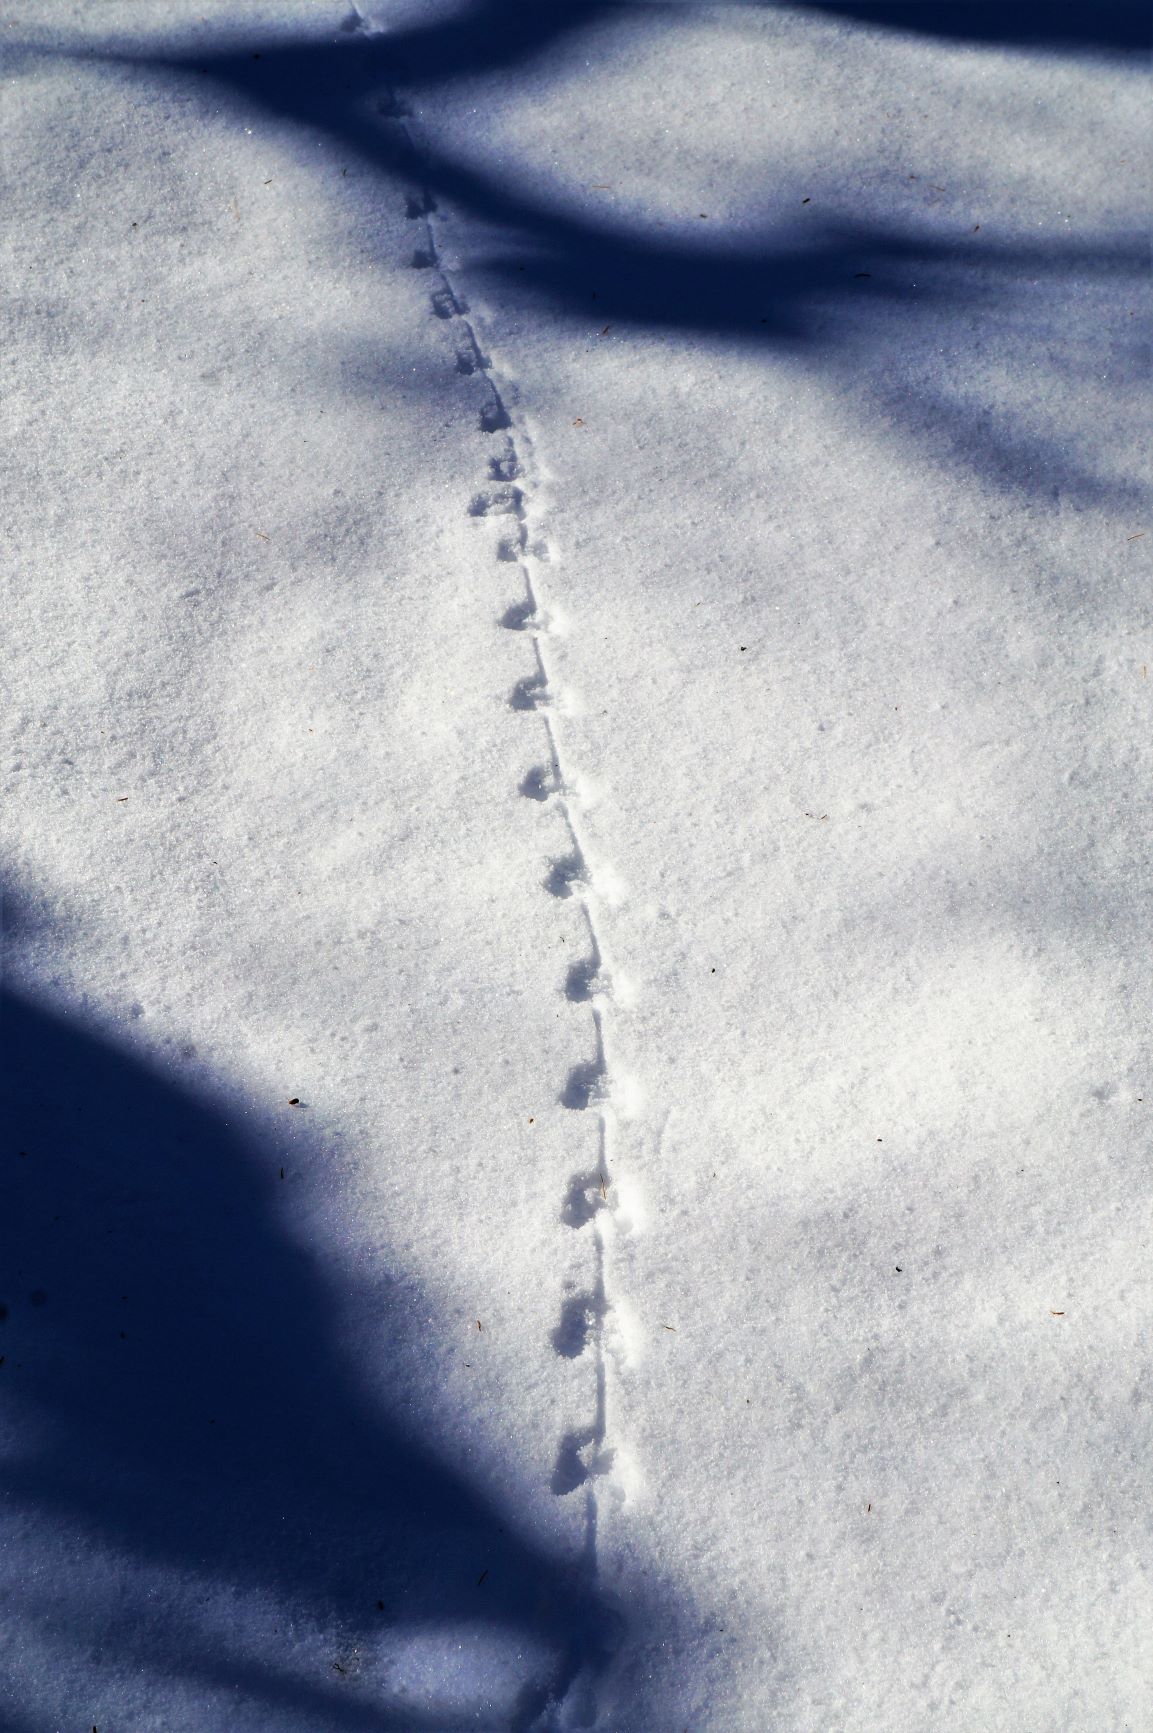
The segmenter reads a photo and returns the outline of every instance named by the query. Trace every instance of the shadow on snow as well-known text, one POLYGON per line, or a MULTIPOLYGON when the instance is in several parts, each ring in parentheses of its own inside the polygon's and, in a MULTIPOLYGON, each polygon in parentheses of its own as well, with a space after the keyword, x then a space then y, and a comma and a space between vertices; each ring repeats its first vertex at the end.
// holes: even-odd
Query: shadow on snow
MULTIPOLYGON (((603 3, 526 5, 523 0, 478 0, 436 23, 370 35, 354 13, 337 34, 233 40, 225 51, 105 56, 152 71, 208 76, 252 110, 315 130, 393 182, 417 184, 485 225, 489 255, 475 267, 498 282, 510 303, 538 304, 554 316, 655 332, 698 334, 737 344, 783 347, 844 371, 851 390, 899 424, 932 430, 941 452, 1002 487, 1075 495, 1082 504, 1135 497, 1140 488, 1126 477, 1107 475, 1058 430, 1022 426, 991 402, 987 412, 958 393, 936 393, 916 381, 879 394, 864 374, 898 351, 907 359, 922 341, 928 363, 950 331, 938 315, 947 315, 972 343, 973 322, 1011 321, 1014 344, 1028 341, 1028 312, 1040 283, 1077 291, 1102 280, 1134 288, 1147 278, 1146 241, 1140 233, 1023 242, 810 215, 801 223, 766 225, 759 240, 727 236, 719 223, 696 239, 590 217, 560 197, 544 197, 523 181, 432 142, 416 151, 403 124, 406 88, 425 92, 460 78, 520 68, 572 34, 625 9, 603 3)), ((848 0, 842 11, 910 16, 920 31, 954 36, 968 15, 976 40, 1075 47, 1114 19, 1131 20, 1129 7, 943 6, 858 5, 848 0), (994 16, 1003 18, 1003 35, 994 36, 994 16)), ((1137 363, 1139 336, 1133 329, 1105 335, 1096 328, 1085 336, 1096 373, 1122 373, 1137 363)), ((1052 342, 1042 331, 1040 359, 1052 366, 1052 342)), ((671 17, 678 9, 658 6, 644 10, 671 17)), ((1115 28, 1127 44, 1130 23, 1115 28)))
MULTIPOLYGON (((302 1154, 243 1136, 210 1105, 81 1024, 8 991, 2 997, 3 1104, 0 1345, 9 1437, 1 1476, 10 1518, 36 1549, 26 1555, 29 1585, 44 1569, 29 1514, 109 1561, 96 1598, 117 1606, 117 1557, 245 1596, 251 1592, 342 1644, 373 1646, 408 1630, 455 1639, 478 1625, 544 1657, 511 1704, 470 1702, 460 1726, 526 1728, 597 1656, 606 1618, 580 1572, 536 1550, 442 1455, 401 1433, 362 1387, 339 1334, 343 1299, 318 1258, 285 1233, 290 1183, 302 1154)), ((155 1607, 116 1635, 119 1667, 150 1666, 276 1711, 279 1725, 377 1730, 455 1727, 455 1711, 416 1695, 372 1701, 332 1670, 308 1682, 287 1640, 286 1665, 180 1627, 173 1633, 155 1607)), ((428 1311, 416 1287, 400 1283, 372 1297, 377 1343, 418 1345, 428 1311)), ((99 1672, 86 1674, 81 1719, 105 1724, 88 1694, 99 1672)), ((58 1606, 67 1607, 71 1572, 51 1587, 58 1606)), ((9 1540, 9 1568, 22 1543, 9 1540)))

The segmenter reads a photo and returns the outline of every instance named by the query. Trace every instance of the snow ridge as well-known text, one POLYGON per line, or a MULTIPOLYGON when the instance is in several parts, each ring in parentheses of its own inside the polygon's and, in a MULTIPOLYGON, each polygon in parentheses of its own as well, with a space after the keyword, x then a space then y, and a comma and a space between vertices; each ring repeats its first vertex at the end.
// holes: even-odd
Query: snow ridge
MULTIPOLYGON (((611 1234, 633 1226, 619 1209, 614 1169, 619 1120, 629 1116, 630 1087, 611 1062, 612 1009, 628 992, 609 965, 602 929, 602 909, 619 901, 622 891, 613 869, 595 860, 582 823, 591 795, 568 762, 560 722, 575 703, 556 673, 551 645, 566 631, 566 620, 544 595, 540 569, 552 560, 552 547, 538 520, 539 478, 534 469, 532 437, 511 411, 512 387, 502 384, 445 262, 433 221, 438 206, 429 187, 415 186, 406 191, 406 215, 421 226, 411 265, 431 273, 430 312, 455 326, 456 370, 483 383, 477 430, 491 440, 486 487, 468 503, 470 517, 507 517, 509 526, 497 544, 497 559, 517 568, 524 596, 504 613, 499 625, 526 635, 532 666, 508 695, 511 709, 537 714, 544 733, 544 762, 528 773, 518 792, 553 808, 567 833, 567 852, 551 862, 543 888, 552 895, 580 902, 586 955, 569 968, 563 990, 570 1002, 588 1004, 589 1054, 571 1067, 558 1098, 565 1110, 590 1113, 595 1123, 594 1158, 569 1180, 559 1219, 576 1233, 588 1229, 591 1254, 587 1288, 564 1299, 551 1343, 557 1354, 592 1366, 589 1420, 561 1437, 550 1485, 555 1496, 583 1495, 584 1533, 580 1571, 590 1595, 598 1586, 599 1483, 612 1474, 619 1454, 610 1441, 609 1323, 612 1313, 609 1272, 611 1234)), ((596 1722, 595 1679, 620 1641, 602 1620, 596 1629, 574 1634, 570 1652, 558 1670, 537 1727, 590 1727, 596 1722)), ((421 161, 400 98, 392 91, 377 111, 404 136, 409 162, 421 161)), ((382 33, 355 5, 353 26, 369 35, 382 33)))

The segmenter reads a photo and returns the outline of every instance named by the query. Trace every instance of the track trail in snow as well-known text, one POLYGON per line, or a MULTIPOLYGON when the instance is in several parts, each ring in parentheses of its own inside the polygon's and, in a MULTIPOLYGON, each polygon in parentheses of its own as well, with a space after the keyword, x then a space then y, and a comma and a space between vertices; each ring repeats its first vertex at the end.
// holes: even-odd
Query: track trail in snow
MULTIPOLYGON (((466 507, 470 517, 504 519, 495 558, 518 573, 523 595, 500 616, 500 627, 524 634, 531 664, 508 696, 512 710, 534 714, 543 732, 544 758, 521 782, 519 793, 555 811, 567 835, 567 848, 550 863, 543 889, 555 897, 576 899, 580 908, 586 954, 569 968, 562 989, 568 1001, 588 1005, 588 1045, 561 1084, 558 1101, 565 1110, 588 1115, 594 1128, 583 1165, 569 1178, 559 1217, 572 1232, 587 1233, 591 1249, 584 1289, 564 1295, 550 1343, 555 1353, 591 1369, 588 1419, 560 1437, 550 1487, 558 1498, 579 1494, 584 1500, 582 1575, 590 1591, 598 1586, 598 1528, 602 1517, 599 1488, 619 1478, 619 1447, 612 1434, 610 1325, 614 1314, 611 1277, 612 1233, 631 1228, 620 1210, 616 1161, 620 1120, 628 1115, 630 1089, 612 1062, 612 1016, 625 993, 608 960, 602 928, 604 908, 620 900, 621 888, 612 869, 596 861, 582 823, 590 798, 565 749, 563 718, 574 702, 557 674, 553 646, 566 630, 565 617, 548 599, 542 572, 553 556, 540 511, 541 487, 529 430, 513 416, 511 387, 498 376, 444 259, 436 231, 437 205, 429 189, 419 183, 420 150, 407 123, 408 110, 394 91, 379 104, 380 117, 402 132, 414 184, 405 192, 405 214, 418 227, 411 265, 431 273, 430 313, 455 327, 455 367, 482 387, 477 426, 487 445, 485 482, 466 507)), ((600 1631, 578 1641, 561 1678, 554 1681, 553 1707, 563 1718, 556 1726, 589 1727, 596 1721, 595 1677, 617 1644, 600 1631)), ((355 7, 355 27, 368 35, 382 32, 355 7)))

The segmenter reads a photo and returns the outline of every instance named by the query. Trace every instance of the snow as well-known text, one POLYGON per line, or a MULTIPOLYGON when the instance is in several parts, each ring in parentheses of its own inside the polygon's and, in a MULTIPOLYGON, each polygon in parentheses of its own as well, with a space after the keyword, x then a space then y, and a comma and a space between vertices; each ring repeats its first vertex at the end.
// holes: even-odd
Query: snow
POLYGON ((3 36, 6 651, 3 1242, 5 1727, 42 1729, 601 1729, 615 1733, 1134 1729, 1150 1722, 1148 1133, 1149 663, 1145 26, 1117 7, 440 3, 14 1, 3 36))

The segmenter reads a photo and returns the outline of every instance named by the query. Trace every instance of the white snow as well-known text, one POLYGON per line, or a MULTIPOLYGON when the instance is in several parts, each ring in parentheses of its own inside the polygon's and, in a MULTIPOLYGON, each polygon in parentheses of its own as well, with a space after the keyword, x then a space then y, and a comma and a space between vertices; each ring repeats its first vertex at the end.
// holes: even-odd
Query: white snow
POLYGON ((13 0, 3 30, 5 560, 3 1418, 4 1725, 15 1733, 456 1728, 691 1733, 1101 1733, 1150 1725, 1149 1044, 1149 669, 1147 71, 1126 6, 922 7, 317 0, 13 0))

